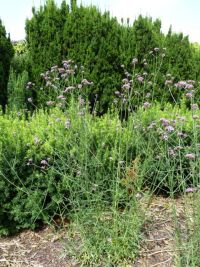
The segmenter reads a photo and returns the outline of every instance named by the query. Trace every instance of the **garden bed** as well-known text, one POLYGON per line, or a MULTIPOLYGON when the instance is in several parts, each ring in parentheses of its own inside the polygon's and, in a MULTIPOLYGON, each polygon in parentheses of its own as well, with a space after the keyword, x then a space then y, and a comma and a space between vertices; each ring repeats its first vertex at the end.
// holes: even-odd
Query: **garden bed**
MULTIPOLYGON (((187 221, 189 217, 185 215, 186 206, 185 205, 186 201, 185 197, 180 197, 176 199, 173 199, 161 197, 153 197, 146 214, 146 220, 143 226, 142 232, 143 238, 140 251, 139 256, 135 263, 125 265, 127 266, 136 267, 152 267, 156 266, 169 267, 175 266, 177 260, 181 251, 184 252, 184 247, 177 247, 176 239, 177 231, 177 226, 179 227, 182 240, 187 239, 186 219, 187 221)), ((28 267, 49 267, 82 266, 74 259, 66 256, 65 247, 68 240, 68 235, 67 228, 58 231, 51 227, 45 227, 37 231, 26 230, 17 235, 0 239, 0 266, 5 267, 28 267)), ((193 199, 193 195, 190 194, 187 198, 187 207, 193 199)))

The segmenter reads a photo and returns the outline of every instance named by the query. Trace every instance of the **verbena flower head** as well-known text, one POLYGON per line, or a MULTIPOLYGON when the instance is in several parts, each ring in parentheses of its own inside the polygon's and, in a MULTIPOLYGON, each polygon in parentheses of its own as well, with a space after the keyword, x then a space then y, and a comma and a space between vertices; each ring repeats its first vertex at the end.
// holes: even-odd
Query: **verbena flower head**
POLYGON ((80 106, 84 106, 85 105, 85 101, 80 95, 79 100, 79 104, 80 106))
POLYGON ((193 97, 193 93, 191 92, 187 93, 184 95, 188 98, 192 98, 193 97))
POLYGON ((178 132, 177 135, 178 137, 185 138, 187 137, 187 134, 182 132, 178 132))
POLYGON ((175 149, 169 148, 168 151, 169 156, 173 156, 172 157, 176 156, 176 154, 174 150, 175 149))
POLYGON ((160 122, 161 122, 163 126, 168 126, 170 123, 168 119, 162 118, 161 117, 160 122))
POLYGON ((193 84, 186 84, 185 89, 191 90, 195 88, 194 87, 193 84))
POLYGON ((151 103, 147 102, 146 101, 143 105, 144 108, 149 108, 151 105, 151 103))
POLYGON ((184 81, 180 81, 174 85, 176 86, 174 87, 181 88, 185 88, 187 84, 188 83, 184 81))
POLYGON ((46 87, 51 87, 53 85, 51 81, 48 80, 46 83, 46 87))
POLYGON ((55 104, 55 102, 53 101, 48 101, 46 102, 47 106, 54 106, 55 104))
POLYGON ((115 95, 118 96, 120 95, 120 92, 119 91, 115 91, 115 95))
POLYGON ((186 158, 191 159, 195 159, 195 154, 193 153, 187 153, 185 156, 186 158))
POLYGON ((124 84, 129 83, 129 79, 125 78, 122 80, 123 85, 124 84))
POLYGON ((165 130, 168 132, 173 132, 174 131, 174 127, 170 125, 169 125, 165 127, 165 130))
POLYGON ((67 86, 63 92, 64 93, 68 93, 76 89, 74 86, 68 86, 68 88, 67 86))
POLYGON ((71 126, 71 120, 69 119, 67 119, 65 123, 65 128, 69 129, 71 126))
POLYGON ((191 109, 194 110, 198 110, 199 109, 198 104, 191 104, 191 109))
POLYGON ((27 89, 31 89, 34 85, 35 87, 35 84, 31 82, 28 82, 26 86, 27 89))
POLYGON ((195 84, 195 80, 188 80, 187 83, 191 84, 195 84))
POLYGON ((58 70, 58 66, 56 65, 51 67, 51 72, 56 72, 58 70))
POLYGON ((28 161, 26 165, 28 166, 32 165, 33 161, 33 159, 31 158, 29 159, 28 160, 28 161))
POLYGON ((134 65, 138 63, 138 59, 137 58, 133 58, 132 61, 132 65, 134 65))
POLYGON ((194 187, 191 187, 184 190, 186 191, 184 192, 188 193, 192 193, 196 191, 198 189, 194 187))
POLYGON ((58 68, 59 73, 61 74, 65 73, 65 69, 63 68, 58 68))
POLYGON ((48 165, 48 162, 45 160, 41 160, 41 164, 44 165, 48 165))
POLYGON ((163 134, 162 137, 163 140, 167 141, 169 138, 169 136, 167 134, 163 134))
POLYGON ((139 75, 138 74, 137 79, 139 82, 143 82, 144 80, 145 79, 141 76, 139 75))
POLYGON ((156 122, 153 122, 146 128, 151 129, 155 128, 156 124, 156 122))
POLYGON ((151 85, 152 87, 153 83, 152 81, 148 81, 147 83, 150 87, 151 85))
POLYGON ((147 93, 145 97, 148 98, 150 98, 151 94, 149 93, 147 93))
POLYGON ((87 79, 83 79, 81 83, 84 85, 93 85, 93 82, 88 81, 87 79))
POLYGON ((196 120, 197 119, 199 119, 199 116, 197 115, 193 115, 192 118, 196 120))
POLYGON ((123 85, 122 88, 122 89, 127 90, 129 90, 131 86, 130 87, 130 83, 127 83, 123 85))

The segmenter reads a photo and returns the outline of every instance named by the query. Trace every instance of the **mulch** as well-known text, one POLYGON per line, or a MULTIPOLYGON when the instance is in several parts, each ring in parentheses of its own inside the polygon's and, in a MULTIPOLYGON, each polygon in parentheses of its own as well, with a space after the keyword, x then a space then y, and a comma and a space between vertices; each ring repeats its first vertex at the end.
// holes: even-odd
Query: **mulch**
MULTIPOLYGON (((186 221, 185 201, 183 198, 173 199, 161 197, 153 197, 147 210, 145 223, 142 230, 143 239, 139 256, 135 263, 125 266, 138 267, 174 267, 176 262, 176 258, 179 252, 176 245, 176 231, 178 227, 183 236, 187 236, 186 221)), ((52 227, 46 227, 38 231, 26 230, 15 236, 0 238, 0 267, 77 267, 79 266, 74 259, 67 258, 64 252, 65 242, 67 242, 67 229, 63 230, 57 231, 52 227)))

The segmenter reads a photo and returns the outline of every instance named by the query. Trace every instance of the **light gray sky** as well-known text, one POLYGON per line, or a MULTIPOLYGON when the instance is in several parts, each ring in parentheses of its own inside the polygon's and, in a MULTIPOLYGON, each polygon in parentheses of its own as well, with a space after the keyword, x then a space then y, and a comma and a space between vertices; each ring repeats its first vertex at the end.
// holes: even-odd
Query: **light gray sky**
MULTIPOLYGON (((83 4, 88 5, 92 4, 98 6, 102 11, 109 10, 112 16, 116 16, 120 21, 121 17, 125 18, 129 17, 133 21, 139 14, 151 16, 153 19, 160 18, 162 22, 162 29, 166 34, 171 24, 174 32, 182 32, 190 37, 190 41, 195 42, 200 42, 200 0, 78 0, 78 3, 82 2, 83 4)), ((26 18, 31 16, 31 9, 33 5, 38 7, 46 1, 44 0, 0 0, 0 17, 7 30, 11 35, 11 40, 18 40, 26 38, 24 28, 26 18)), ((56 0, 59 5, 63 0, 56 0)), ((68 4, 71 0, 67 0, 68 4)))

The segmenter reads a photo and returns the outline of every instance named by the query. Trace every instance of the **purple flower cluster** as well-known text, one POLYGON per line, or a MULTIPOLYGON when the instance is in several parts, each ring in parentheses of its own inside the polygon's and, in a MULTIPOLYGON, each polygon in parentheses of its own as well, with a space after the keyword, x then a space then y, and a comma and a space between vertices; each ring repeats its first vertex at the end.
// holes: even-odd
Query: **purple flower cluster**
POLYGON ((185 89, 187 91, 185 95, 188 98, 193 98, 194 94, 194 87, 195 81, 193 80, 189 80, 187 81, 179 81, 179 82, 174 84, 175 87, 181 89, 185 89))
POLYGON ((167 127, 165 126, 169 126, 170 122, 168 119, 162 118, 161 117, 160 121, 162 125, 162 126, 167 127))
POLYGON ((55 105, 55 101, 48 101, 46 102, 47 106, 54 106, 55 105))
POLYGON ((138 59, 137 58, 133 58, 132 61, 132 65, 134 66, 138 63, 138 59))
POLYGON ((28 160, 28 161, 26 165, 29 166, 31 166, 33 163, 33 159, 31 158, 29 159, 28 160))
POLYGON ((141 82, 141 84, 144 80, 144 77, 140 76, 142 75, 137 75, 137 81, 141 82))
POLYGON ((186 88, 187 84, 187 82, 185 81, 179 81, 179 82, 175 84, 176 89, 177 88, 181 88, 179 89, 183 88, 186 88))
POLYGON ((173 132, 175 130, 173 126, 169 125, 165 127, 165 130, 168 132, 173 132))
POLYGON ((26 89, 31 89, 36 85, 34 83, 30 82, 28 82, 26 86, 26 89))
POLYGON ((194 120, 199 119, 199 116, 195 114, 193 115, 192 116, 192 117, 194 120))
POLYGON ((199 109, 198 104, 191 104, 191 109, 194 110, 198 110, 199 109))
POLYGON ((40 161, 40 162, 41 167, 39 167, 43 170, 47 169, 49 166, 49 164, 50 158, 46 158, 48 159, 44 159, 40 161))
POLYGON ((83 79, 81 82, 82 85, 84 85, 88 86, 93 85, 93 82, 86 80, 88 79, 83 79))
POLYGON ((151 105, 152 104, 148 102, 144 102, 143 107, 146 109, 150 107, 151 105))
POLYGON ((192 92, 189 92, 184 95, 188 98, 192 98, 194 96, 192 92))
POLYGON ((156 127, 157 123, 153 121, 147 128, 148 129, 152 129, 156 127))
POLYGON ((195 159, 195 154, 193 153, 187 153, 185 156, 186 158, 191 159, 195 159))

